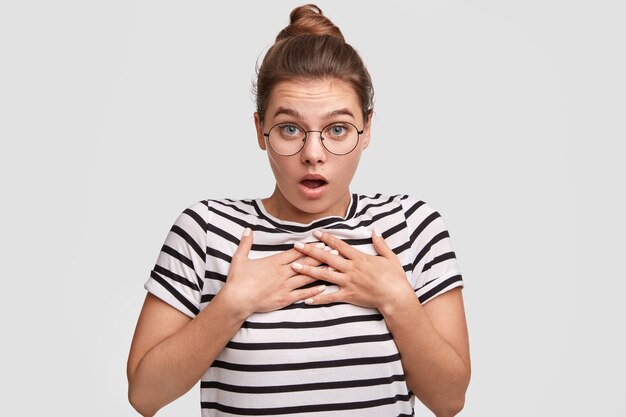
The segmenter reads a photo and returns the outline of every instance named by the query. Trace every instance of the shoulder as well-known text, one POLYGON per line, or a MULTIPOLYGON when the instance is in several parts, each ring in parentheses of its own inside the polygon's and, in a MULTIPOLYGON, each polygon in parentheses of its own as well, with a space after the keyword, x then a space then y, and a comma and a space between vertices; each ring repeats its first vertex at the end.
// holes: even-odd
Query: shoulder
POLYGON ((243 199, 221 198, 209 198, 196 201, 186 206, 183 212, 193 212, 204 217, 209 215, 209 213, 222 212, 226 210, 235 210, 245 214, 252 212, 254 212, 254 207, 256 199, 243 199))
POLYGON ((257 215, 258 211, 258 206, 257 199, 248 198, 246 199, 220 198, 211 198, 204 201, 211 216, 228 217, 234 216, 235 217, 246 217, 252 215, 257 215))
POLYGON ((201 200, 199 201, 195 201, 191 204, 187 204, 180 214, 177 220, 176 224, 187 223, 192 221, 199 225, 204 229, 206 229, 206 225, 208 221, 208 200, 201 200))
POLYGON ((224 232, 232 234, 232 236, 240 236, 242 228, 249 227, 254 229, 254 225, 259 223, 260 209, 258 206, 258 199, 209 198, 195 202, 186 209, 189 213, 199 219, 198 223, 203 224, 205 232, 210 233, 223 235, 224 232))
POLYGON ((379 193, 370 195, 359 194, 358 196, 360 205, 362 208, 373 207, 385 207, 392 209, 401 210, 407 219, 416 215, 426 217, 430 215, 434 215, 438 216, 439 214, 433 207, 423 200, 415 196, 406 194, 384 194, 379 193))
POLYGON ((389 206, 398 206, 402 205, 402 200, 408 196, 397 194, 394 195, 390 194, 374 193, 376 194, 355 194, 358 199, 359 205, 361 207, 370 207, 374 206, 378 207, 389 206))

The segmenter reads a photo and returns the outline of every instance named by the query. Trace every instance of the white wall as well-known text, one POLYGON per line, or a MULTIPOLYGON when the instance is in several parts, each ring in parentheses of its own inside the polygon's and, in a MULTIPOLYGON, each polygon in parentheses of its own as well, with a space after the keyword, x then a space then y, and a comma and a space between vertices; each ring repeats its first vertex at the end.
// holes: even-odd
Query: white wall
MULTIPOLYGON (((444 214, 463 271, 474 371, 463 416, 616 416, 622 412, 625 365, 623 240, 625 224, 623 149, 625 104, 624 6, 618 1, 422 1, 318 1, 322 10, 341 27, 348 41, 363 55, 373 78, 377 96, 372 144, 364 156, 352 189, 361 192, 406 193, 420 197, 444 214)), ((305 2, 107 1, 64 1, 4 2, 0 7, 0 170, 3 194, 0 221, 3 267, 1 314, 3 393, 0 415, 13 415, 136 416, 126 399, 125 364, 134 327, 145 293, 143 285, 174 219, 188 204, 204 198, 268 196, 273 187, 271 172, 255 141, 250 88, 255 63, 287 21, 289 10, 305 2)), ((198 387, 160 412, 160 416, 200 415, 198 387)), ((421 407, 417 415, 431 415, 421 407)))

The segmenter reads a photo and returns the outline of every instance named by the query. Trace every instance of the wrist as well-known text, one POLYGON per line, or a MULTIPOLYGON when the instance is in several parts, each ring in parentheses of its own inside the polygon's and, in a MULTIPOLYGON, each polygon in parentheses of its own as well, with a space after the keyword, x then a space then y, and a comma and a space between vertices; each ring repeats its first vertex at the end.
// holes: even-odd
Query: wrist
POLYGON ((227 282, 218 293, 213 301, 214 302, 218 299, 223 303, 228 311, 230 316, 243 322, 247 320, 247 318, 255 312, 250 303, 249 300, 246 300, 241 291, 227 282))
POLYGON ((401 285, 397 285, 390 288, 381 299, 378 309, 385 318, 392 317, 405 309, 412 308, 415 303, 419 303, 411 285, 406 280, 401 285))

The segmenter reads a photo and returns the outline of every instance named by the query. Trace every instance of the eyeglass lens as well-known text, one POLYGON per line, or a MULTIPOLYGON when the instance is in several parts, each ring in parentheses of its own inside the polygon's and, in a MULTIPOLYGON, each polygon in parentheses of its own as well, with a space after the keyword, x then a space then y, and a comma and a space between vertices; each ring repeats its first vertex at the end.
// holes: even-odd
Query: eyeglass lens
MULTIPOLYGON (((290 123, 281 123, 273 126, 268 133, 268 138, 271 148, 277 153, 286 156, 298 153, 304 146, 306 140, 310 137, 313 132, 320 132, 318 131, 306 131, 298 125, 290 123)), ((356 147, 359 137, 358 129, 350 123, 344 122, 340 122, 331 124, 323 128, 320 134, 323 146, 330 152, 334 154, 341 155, 349 153, 356 147)))

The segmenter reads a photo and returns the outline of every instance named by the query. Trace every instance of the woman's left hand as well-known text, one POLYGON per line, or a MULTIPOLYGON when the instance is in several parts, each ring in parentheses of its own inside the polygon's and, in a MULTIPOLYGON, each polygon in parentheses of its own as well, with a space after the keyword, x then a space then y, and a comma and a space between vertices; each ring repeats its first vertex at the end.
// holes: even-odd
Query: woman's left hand
POLYGON ((372 234, 373 247, 380 256, 366 254, 326 232, 316 231, 313 236, 335 250, 329 251, 309 245, 296 244, 295 248, 304 254, 327 264, 331 268, 313 267, 294 262, 291 267, 301 274, 308 275, 314 278, 335 284, 340 288, 337 292, 322 294, 306 300, 306 304, 324 304, 338 302, 344 302, 370 308, 376 308, 381 311, 408 296, 415 297, 414 293, 399 259, 389 247, 379 232, 375 229, 372 234))

